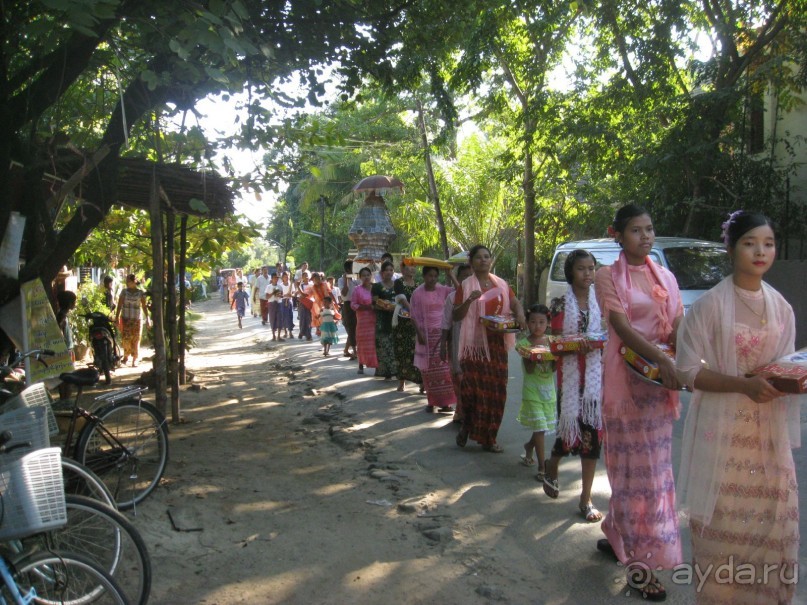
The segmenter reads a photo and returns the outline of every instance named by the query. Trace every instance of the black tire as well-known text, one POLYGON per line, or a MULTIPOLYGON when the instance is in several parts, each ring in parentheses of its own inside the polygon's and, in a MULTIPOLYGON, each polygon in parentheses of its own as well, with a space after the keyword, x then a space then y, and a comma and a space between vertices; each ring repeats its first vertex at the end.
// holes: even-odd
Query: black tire
POLYGON ((121 510, 133 508, 155 489, 164 473, 168 458, 168 433, 166 421, 160 412, 152 405, 137 399, 131 399, 113 403, 95 412, 99 420, 87 425, 82 429, 76 448, 76 459, 90 468, 104 482, 121 510))
MULTIPOLYGON (((126 605, 130 604, 113 578, 84 556, 75 553, 57 552, 41 552, 28 555, 14 562, 14 579, 18 586, 26 592, 32 588, 36 590, 37 597, 32 602, 41 605, 126 605)), ((0 586, 0 593, 9 603, 13 602, 5 586, 0 586)))
POLYGON ((44 548, 54 548, 61 552, 80 552, 113 578, 130 603, 140 605, 146 605, 149 599, 152 576, 151 564, 147 546, 135 526, 124 516, 110 507, 92 498, 66 494, 67 526, 25 539, 23 543, 26 550, 39 544, 44 548))
POLYGON ((115 502, 105 483, 90 469, 77 461, 67 457, 63 456, 61 460, 63 479, 65 486, 65 493, 69 495, 77 495, 92 498, 101 502, 113 508, 117 507, 115 502))
POLYGON ((112 358, 112 353, 109 342, 106 339, 98 346, 99 362, 98 370, 104 375, 104 380, 106 385, 111 384, 111 370, 113 365, 112 358))

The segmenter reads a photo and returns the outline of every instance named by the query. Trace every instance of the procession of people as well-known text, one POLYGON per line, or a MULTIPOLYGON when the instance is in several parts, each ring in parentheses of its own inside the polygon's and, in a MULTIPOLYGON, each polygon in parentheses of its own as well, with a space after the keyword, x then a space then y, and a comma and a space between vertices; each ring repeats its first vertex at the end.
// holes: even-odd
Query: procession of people
POLYGON ((265 266, 252 281, 252 299, 275 338, 311 339, 315 327, 325 356, 339 340, 335 325, 342 321, 346 334, 342 358, 386 381, 396 378, 399 392, 416 383, 429 412, 451 412, 457 426, 456 445, 465 448, 471 439, 489 453, 504 453, 497 439, 507 398, 508 354, 518 340, 524 382, 518 422, 531 432, 520 456, 521 465, 537 467, 535 477, 547 498, 556 499, 565 485, 559 476, 559 460, 568 455, 580 456, 582 476, 579 511, 585 522, 600 523, 604 536, 595 547, 624 566, 627 585, 649 601, 665 601, 668 592, 655 573, 684 565, 678 514, 685 510, 692 534, 693 563, 704 576, 697 603, 792 603, 798 571, 798 494, 792 448, 800 445, 798 397, 781 392, 751 370, 795 351, 795 321, 792 307, 762 279, 775 260, 776 243, 772 222, 761 214, 737 211, 723 224, 724 240, 734 271, 693 305, 685 318, 676 278, 649 255, 656 236, 649 211, 632 204, 620 208, 608 230, 622 249, 615 263, 598 268, 593 253, 580 249, 569 255, 564 268, 568 289, 565 295, 525 310, 510 285, 492 272, 494 258, 485 244, 472 247, 465 262, 444 270, 442 261, 394 264, 391 254, 354 272, 351 259, 336 280, 302 266, 296 271, 270 274, 265 266), (680 413, 679 390, 694 393, 686 420, 679 477, 673 473, 672 428, 680 413), (596 466, 602 456, 612 492, 603 515, 590 497, 596 466), (626 349, 659 369, 657 382, 640 376, 626 362, 626 349), (719 577, 713 570, 730 562, 761 582, 719 577), (554 339, 577 338, 583 345, 534 357, 554 339), (545 435, 554 433, 550 455, 546 456, 545 435), (509 321, 505 330, 489 321, 490 317, 509 321))

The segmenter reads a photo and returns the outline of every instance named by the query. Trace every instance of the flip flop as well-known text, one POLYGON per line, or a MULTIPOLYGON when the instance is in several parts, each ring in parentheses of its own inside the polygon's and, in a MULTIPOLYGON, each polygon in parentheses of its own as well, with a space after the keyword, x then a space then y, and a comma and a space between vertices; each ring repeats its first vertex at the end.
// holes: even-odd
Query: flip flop
POLYGON ((544 476, 543 481, 543 490, 547 496, 553 499, 557 499, 559 495, 559 488, 558 484, 557 479, 552 479, 548 476, 544 476))
POLYGON ((484 445, 482 446, 484 451, 492 453, 503 453, 503 448, 499 445, 496 443, 495 443, 488 445, 484 445))
POLYGON ((614 560, 618 560, 614 550, 607 538, 602 538, 597 541, 596 547, 599 551, 611 556, 614 560))
POLYGON ((535 464, 535 460, 531 457, 527 457, 526 453, 522 453, 520 456, 522 465, 527 467, 532 466, 535 464))
POLYGON ((627 582, 629 587, 638 590, 644 600, 656 602, 665 601, 667 596, 666 590, 656 577, 648 570, 633 570, 628 572, 628 578, 627 582), (654 590, 651 592, 646 589, 651 586, 654 590))
POLYGON ((579 505, 580 512, 586 521, 590 523, 601 521, 603 517, 602 513, 590 502, 586 505, 579 505))

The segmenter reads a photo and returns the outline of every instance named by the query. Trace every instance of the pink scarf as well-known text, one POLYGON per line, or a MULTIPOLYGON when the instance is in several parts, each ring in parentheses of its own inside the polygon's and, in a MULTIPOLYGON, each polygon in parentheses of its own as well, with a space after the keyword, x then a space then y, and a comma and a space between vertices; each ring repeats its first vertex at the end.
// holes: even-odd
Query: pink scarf
MULTIPOLYGON (((661 333, 656 335, 646 335, 652 340, 654 336, 658 338, 659 342, 668 342, 673 329, 673 322, 680 305, 680 295, 677 283, 673 275, 659 267, 648 255, 644 260, 657 283, 653 286, 651 296, 657 304, 657 309, 660 321, 661 333)), ((617 296, 630 323, 631 317, 629 291, 631 287, 629 268, 624 252, 620 252, 618 259, 611 265, 611 274, 617 296)))
MULTIPOLYGON (((487 335, 487 330, 479 321, 481 315, 485 315, 485 303, 494 298, 499 298, 499 313, 503 315, 510 315, 510 289, 508 283, 492 274, 488 275, 494 286, 485 292, 475 303, 471 303, 461 326, 459 347, 460 359, 467 359, 490 360, 490 356, 487 335)), ((471 293, 476 290, 483 291, 478 279, 474 273, 462 282, 463 301, 467 300, 471 293)), ((507 332, 504 336, 505 345, 507 350, 513 349, 515 342, 515 335, 507 332)))

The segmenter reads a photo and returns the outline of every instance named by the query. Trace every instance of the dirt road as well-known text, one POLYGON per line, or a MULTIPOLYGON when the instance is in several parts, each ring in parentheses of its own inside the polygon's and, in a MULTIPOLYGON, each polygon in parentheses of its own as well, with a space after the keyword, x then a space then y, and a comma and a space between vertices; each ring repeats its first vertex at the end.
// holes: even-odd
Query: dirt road
MULTIPOLYGON (((154 573, 152 604, 346 604, 621 603, 639 598, 625 593, 624 571, 593 548, 601 534, 598 524, 586 524, 576 509, 580 477, 578 460, 566 460, 561 466, 561 498, 549 501, 532 477, 534 471, 519 464, 519 452, 527 434, 515 421, 520 393, 520 371, 512 359, 508 404, 500 438, 505 454, 489 454, 470 444, 463 451, 454 444, 456 429, 448 415, 424 413, 425 400, 412 385, 403 393, 395 392, 396 383, 357 374, 355 363, 339 357, 323 357, 317 344, 298 341, 271 342, 268 330, 250 317, 239 331, 234 315, 217 299, 194 306, 204 317, 197 324, 197 344, 187 359, 196 386, 182 392, 183 424, 172 425, 170 461, 164 484, 139 508, 135 522, 149 543, 154 573)), ((667 582, 668 603, 694 603, 694 587, 667 582)), ((594 487, 595 503, 605 510, 609 491, 601 463, 594 487)), ((690 538, 684 529, 685 554, 690 538)), ((125 381, 127 369, 115 381, 125 381)))

